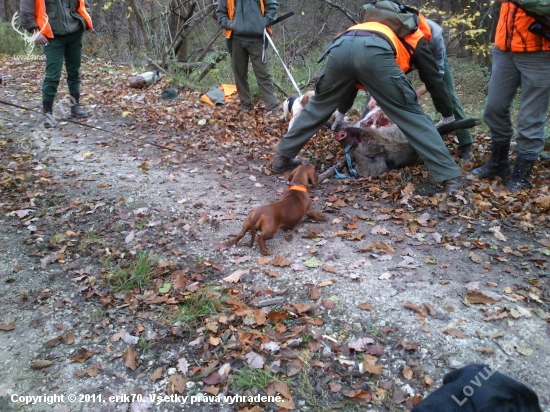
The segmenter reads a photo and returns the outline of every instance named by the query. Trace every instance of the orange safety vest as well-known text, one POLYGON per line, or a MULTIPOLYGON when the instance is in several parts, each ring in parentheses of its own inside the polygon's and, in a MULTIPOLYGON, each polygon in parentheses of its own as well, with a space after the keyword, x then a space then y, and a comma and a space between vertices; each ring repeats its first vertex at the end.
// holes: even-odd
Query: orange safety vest
POLYGON ((498 48, 503 51, 521 52, 550 51, 550 43, 542 37, 528 31, 528 27, 536 20, 532 17, 528 16, 525 11, 510 2, 502 4, 495 37, 495 43, 498 48))
POLYGON ((396 34, 387 26, 381 23, 375 22, 367 22, 358 24, 347 29, 347 31, 356 30, 362 30, 379 33, 385 36, 391 43, 395 52, 395 59, 397 64, 405 74, 410 69, 411 65, 411 57, 415 50, 419 40, 425 36, 421 30, 417 30, 413 33, 400 40, 396 34))
MULTIPOLYGON (((50 25, 48 21, 46 10, 45 0, 35 0, 35 11, 36 21, 40 31, 48 38, 54 38, 53 32, 50 25)), ((92 21, 90 16, 86 9, 84 0, 79 0, 79 4, 77 9, 77 13, 81 15, 84 19, 86 23, 86 29, 92 30, 93 28, 92 21)))
POLYGON ((424 35, 428 42, 431 38, 432 32, 431 34, 431 29, 426 19, 423 15, 419 13, 419 23, 418 28, 424 35))
MULTIPOLYGON (((235 0, 228 0, 227 3, 227 10, 229 19, 232 20, 234 19, 235 9, 235 0)), ((260 0, 260 5, 262 16, 266 15, 265 14, 265 9, 264 0, 260 0)), ((225 30, 225 37, 230 40, 232 33, 232 29, 227 29, 229 30, 225 30)), ((267 27, 267 31, 270 36, 273 37, 272 33, 272 29, 271 27, 267 27)))

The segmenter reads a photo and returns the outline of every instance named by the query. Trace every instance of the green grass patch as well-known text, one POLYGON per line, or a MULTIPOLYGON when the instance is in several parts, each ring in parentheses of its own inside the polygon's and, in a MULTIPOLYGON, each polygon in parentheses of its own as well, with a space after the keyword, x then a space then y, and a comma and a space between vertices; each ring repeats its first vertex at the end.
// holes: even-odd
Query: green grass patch
POLYGON ((239 389, 249 389, 255 387, 262 390, 267 386, 273 381, 280 381, 276 374, 268 370, 260 369, 255 369, 251 368, 247 363, 245 366, 239 370, 235 372, 232 376, 232 383, 239 389))
POLYGON ((81 252, 85 251, 89 246, 96 244, 101 244, 102 242, 102 238, 94 232, 86 232, 82 237, 80 241, 77 249, 81 252))
POLYGON ((140 252, 137 254, 136 261, 128 269, 118 269, 115 273, 110 275, 108 279, 110 284, 115 290, 120 291, 131 290, 137 287, 141 290, 151 283, 150 275, 153 269, 153 259, 146 252, 140 252))
POLYGON ((200 320, 223 312, 226 308, 223 303, 227 297, 227 296, 219 292, 217 288, 212 287, 202 289, 188 295, 184 301, 179 304, 177 314, 174 315, 171 323, 180 322, 182 326, 188 329, 192 329, 197 327, 200 320))
POLYGON ((55 233, 55 234, 51 236, 49 240, 49 244, 52 246, 55 246, 60 242, 65 240, 67 236, 65 233, 55 233))

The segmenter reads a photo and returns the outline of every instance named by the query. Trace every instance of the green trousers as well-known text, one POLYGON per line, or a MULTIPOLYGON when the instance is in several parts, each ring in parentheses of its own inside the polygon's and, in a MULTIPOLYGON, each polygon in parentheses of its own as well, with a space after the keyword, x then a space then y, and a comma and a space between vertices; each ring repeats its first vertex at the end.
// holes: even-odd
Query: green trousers
MULTIPOLYGON (((453 112, 456 121, 463 120, 467 118, 456 92, 454 80, 449 62, 448 61, 447 56, 445 56, 444 63, 444 68, 445 72, 443 78, 447 91, 451 98, 453 106, 453 112)), ((468 145, 473 143, 473 139, 470 129, 462 129, 455 132, 459 142, 460 146, 468 145)))
POLYGON ((60 79, 64 60, 67 74, 67 81, 69 93, 79 93, 81 81, 80 74, 82 47, 82 39, 83 31, 82 29, 77 32, 65 35, 54 35, 54 38, 49 39, 49 44, 44 46, 44 51, 46 58, 46 74, 42 86, 42 100, 51 101, 55 100, 60 79))
POLYGON ((424 113, 419 105, 414 87, 396 64, 392 48, 387 41, 377 36, 342 36, 331 45, 326 64, 315 86, 316 95, 309 102, 292 127, 277 145, 277 152, 288 158, 293 158, 330 117, 342 102, 350 101, 356 92, 356 84, 359 83, 366 87, 388 117, 397 124, 424 162, 437 182, 443 181, 460 176, 460 169, 451 156, 430 118, 424 113))
POLYGON ((258 85, 263 97, 266 109, 267 111, 278 110, 278 101, 273 84, 272 78, 269 72, 267 62, 262 61, 262 54, 265 52, 262 38, 243 39, 233 36, 231 48, 231 64, 235 79, 238 94, 242 107, 249 109, 253 107, 248 80, 248 64, 250 60, 258 85))
POLYGON ((519 113, 517 119, 517 152, 519 156, 527 160, 536 161, 543 150, 546 140, 545 127, 550 101, 550 72, 549 68, 550 52, 546 51, 536 52, 504 52, 495 47, 492 50, 492 71, 489 83, 489 87, 482 118, 489 127, 492 141, 501 144, 509 144, 514 134, 514 130, 511 115, 511 108, 517 89, 521 89, 519 113))

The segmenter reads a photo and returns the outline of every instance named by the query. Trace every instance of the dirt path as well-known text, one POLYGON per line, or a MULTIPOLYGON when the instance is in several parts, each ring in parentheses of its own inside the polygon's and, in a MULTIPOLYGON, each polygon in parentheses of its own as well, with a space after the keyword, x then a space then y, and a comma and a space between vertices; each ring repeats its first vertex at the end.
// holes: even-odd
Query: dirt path
MULTIPOLYGON (((286 383, 296 410, 405 410, 441 384, 444 373, 468 363, 487 363, 536 390, 545 411, 550 411, 548 324, 548 259, 550 232, 545 213, 523 199, 511 199, 498 211, 502 196, 498 188, 474 182, 460 197, 433 196, 434 189, 421 174, 390 173, 385 179, 327 182, 312 190, 315 208, 330 216, 326 223, 307 222, 268 242, 273 251, 290 262, 264 260, 256 247, 226 247, 227 236, 238 232, 249 210, 278 198, 286 184, 264 173, 262 153, 270 153, 268 141, 256 157, 252 141, 221 146, 206 139, 188 143, 209 129, 215 137, 225 126, 189 126, 169 142, 152 132, 163 124, 144 125, 101 104, 99 99, 88 122, 128 136, 127 140, 71 124, 61 124, 47 140, 25 144, 39 117, 1 107, 2 197, 0 280, 0 325, 0 347, 3 365, 0 375, 0 409, 37 411, 128 410, 277 410, 273 403, 210 404, 205 401, 156 404, 147 394, 196 396, 206 387, 209 394, 254 395, 270 391, 211 375, 227 363, 233 372, 254 366, 241 334, 263 333, 254 349, 266 362, 265 369, 286 383), (200 328, 173 315, 179 299, 188 299, 200 288, 208 301, 227 293, 247 304, 216 316, 216 331, 211 317, 199 318, 200 328), (117 293, 112 277, 140 258, 143 251, 155 257, 152 287, 117 293), (82 394, 81 402, 25 405, 10 400, 12 396, 82 394), (283 316, 270 333, 255 311, 240 316, 239 312, 265 307, 283 316), (185 156, 132 142, 131 137, 185 148, 185 156), (118 403, 108 401, 110 395, 139 394, 145 402, 124 398, 118 403), (221 280, 237 271, 241 279, 235 283, 221 280), (185 277, 185 292, 176 293, 176 283, 185 277), (269 338, 280 347, 276 350, 265 349, 269 338), (37 369, 29 368, 34 360, 46 361, 37 369), (265 299, 276 299, 274 305, 261 306, 265 299)), ((24 94, 29 85, 12 83, 5 91, 9 100, 37 107, 36 94, 24 94)), ((247 128, 250 138, 260 142, 270 123, 247 128)))

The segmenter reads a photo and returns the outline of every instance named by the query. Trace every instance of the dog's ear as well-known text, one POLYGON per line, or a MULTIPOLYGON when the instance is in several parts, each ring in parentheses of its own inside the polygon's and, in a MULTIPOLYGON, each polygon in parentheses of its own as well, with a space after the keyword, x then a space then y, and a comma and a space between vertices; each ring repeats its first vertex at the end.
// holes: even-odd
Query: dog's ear
POLYGON ((286 178, 287 181, 290 182, 293 180, 296 170, 295 168, 293 171, 289 172, 286 178))

